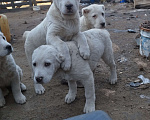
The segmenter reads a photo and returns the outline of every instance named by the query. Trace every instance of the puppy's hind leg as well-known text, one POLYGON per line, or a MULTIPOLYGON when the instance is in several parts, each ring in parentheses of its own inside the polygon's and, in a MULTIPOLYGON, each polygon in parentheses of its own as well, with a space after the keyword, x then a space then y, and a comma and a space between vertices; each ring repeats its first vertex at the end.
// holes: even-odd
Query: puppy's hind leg
POLYGON ((117 81, 116 65, 114 59, 112 47, 108 48, 107 48, 102 57, 103 61, 110 67, 110 71, 111 73, 109 80, 110 84, 115 84, 117 81))
POLYGON ((5 101, 1 88, 0 89, 0 107, 3 107, 5 105, 5 101))
POLYGON ((69 79, 68 83, 69 87, 69 91, 65 98, 65 102, 68 103, 70 103, 74 101, 77 93, 77 86, 76 81, 71 81, 73 80, 70 81, 69 79))

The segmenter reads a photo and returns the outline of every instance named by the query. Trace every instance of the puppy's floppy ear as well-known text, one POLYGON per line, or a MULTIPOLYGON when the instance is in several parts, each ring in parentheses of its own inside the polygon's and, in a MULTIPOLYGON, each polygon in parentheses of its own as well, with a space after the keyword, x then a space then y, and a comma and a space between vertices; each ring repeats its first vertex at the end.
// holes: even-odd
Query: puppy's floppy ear
POLYGON ((103 5, 101 5, 103 10, 105 11, 105 6, 103 5))
POLYGON ((56 56, 56 60, 60 63, 61 63, 65 60, 64 56, 60 53, 59 52, 56 56))
POLYGON ((87 8, 83 8, 82 11, 82 15, 86 16, 90 11, 91 10, 87 8))

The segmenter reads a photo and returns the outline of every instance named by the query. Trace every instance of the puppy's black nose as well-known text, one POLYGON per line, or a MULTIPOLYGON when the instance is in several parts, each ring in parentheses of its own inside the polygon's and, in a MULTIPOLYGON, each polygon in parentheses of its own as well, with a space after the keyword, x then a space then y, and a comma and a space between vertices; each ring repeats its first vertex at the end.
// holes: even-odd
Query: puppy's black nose
POLYGON ((36 77, 36 81, 39 83, 41 83, 43 81, 43 77, 36 77))
POLYGON ((104 22, 100 24, 102 25, 100 26, 105 27, 105 23, 104 22))
POLYGON ((68 10, 71 10, 73 6, 73 4, 67 4, 65 5, 68 10))
POLYGON ((12 48, 11 45, 7 45, 6 48, 10 54, 12 52, 12 48))

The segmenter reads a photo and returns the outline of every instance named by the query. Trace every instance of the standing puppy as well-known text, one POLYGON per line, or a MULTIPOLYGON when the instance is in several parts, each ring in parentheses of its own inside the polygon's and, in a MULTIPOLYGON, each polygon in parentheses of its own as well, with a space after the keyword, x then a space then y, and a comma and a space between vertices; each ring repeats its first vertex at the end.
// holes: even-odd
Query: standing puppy
POLYGON ((81 31, 85 31, 93 28, 101 29, 99 28, 105 28, 106 24, 105 19, 105 7, 104 5, 92 4, 93 5, 89 5, 89 6, 82 9, 82 15, 84 16, 80 17, 80 27, 81 31))
POLYGON ((11 45, 7 42, 5 37, 0 31, 0 107, 4 106, 5 102, 5 101, 2 89, 5 89, 6 91, 5 87, 10 86, 11 86, 13 95, 16 102, 17 103, 22 104, 26 102, 26 97, 21 93, 21 89, 24 90, 26 90, 26 86, 22 83, 20 81, 22 76, 22 72, 21 68, 17 65, 16 64, 11 54, 9 53, 11 53, 13 49, 11 45))
MULTIPOLYGON (((66 71, 70 69, 71 65, 71 60, 68 47, 65 41, 76 41, 79 51, 80 55, 85 59, 88 59, 90 55, 90 52, 89 47, 87 43, 87 41, 84 35, 84 34, 79 31, 79 21, 80 23, 79 16, 79 6, 80 0, 53 0, 53 2, 48 12, 47 13, 46 17, 40 24, 30 31, 26 31, 24 34, 25 39, 26 37, 25 46, 25 52, 29 63, 31 68, 32 61, 32 57, 31 57, 34 50, 41 45, 47 44, 55 46, 58 51, 62 53, 62 54, 65 58, 64 62, 61 64, 61 68, 66 71)), ((44 93, 44 89, 45 90, 42 85, 38 84, 35 84, 35 90, 37 94, 41 94, 44 93)))
POLYGON ((117 82, 117 78, 116 67, 113 54, 112 45, 112 44, 109 33, 105 30, 97 29, 92 29, 84 32, 83 33, 86 37, 87 38, 91 53, 90 56, 89 60, 83 60, 79 54, 79 51, 74 41, 66 42, 67 46, 68 46, 70 51, 70 55, 72 59, 72 65, 71 69, 67 72, 61 69, 60 66, 64 59, 60 52, 53 46, 51 45, 43 45, 34 50, 33 54, 32 55, 32 64, 34 80, 34 83, 38 83, 40 84, 47 83, 51 80, 54 75, 60 76, 60 77, 65 79, 68 80, 69 89, 68 93, 65 98, 65 103, 70 103, 74 101, 76 97, 77 92, 77 88, 76 81, 80 81, 84 86, 85 92, 86 101, 85 103, 84 112, 88 113, 89 112, 95 111, 95 94, 94 79, 93 72, 96 68, 98 63, 101 57, 110 68, 110 79, 109 79, 111 84, 115 84, 117 82))

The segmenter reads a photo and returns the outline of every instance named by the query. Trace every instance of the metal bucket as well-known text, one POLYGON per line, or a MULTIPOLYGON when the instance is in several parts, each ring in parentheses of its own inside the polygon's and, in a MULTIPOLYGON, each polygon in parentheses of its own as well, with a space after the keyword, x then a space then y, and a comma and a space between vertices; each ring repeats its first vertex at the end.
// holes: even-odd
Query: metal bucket
POLYGON ((145 28, 141 27, 140 28, 140 32, 141 36, 140 43, 140 54, 143 56, 149 57, 150 53, 150 29, 145 28))

